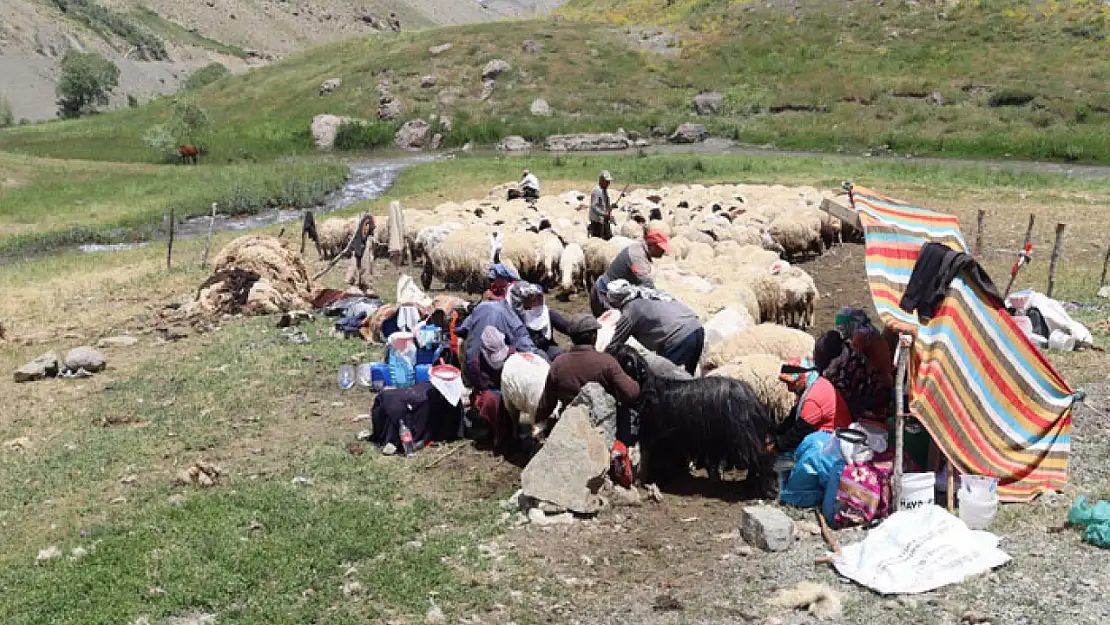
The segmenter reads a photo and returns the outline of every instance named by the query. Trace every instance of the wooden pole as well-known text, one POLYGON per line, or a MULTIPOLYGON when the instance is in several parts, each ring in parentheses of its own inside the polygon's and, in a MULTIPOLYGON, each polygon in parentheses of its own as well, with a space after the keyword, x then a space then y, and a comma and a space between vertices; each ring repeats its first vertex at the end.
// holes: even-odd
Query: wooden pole
POLYGON ((1066 227, 1066 223, 1057 223, 1056 228, 1055 241, 1050 260, 1049 274, 1046 295, 1051 298, 1055 287, 1055 275, 1061 251, 1064 234, 1066 227))
POLYGON ((167 259, 167 269, 171 269, 172 259, 172 250, 174 239, 175 211, 174 207, 171 206, 169 218, 169 231, 168 236, 167 259))
MULTIPOLYGON (((1031 213, 1029 216, 1029 220, 1023 243, 1022 250, 1024 250, 1030 243, 1035 222, 1035 214, 1031 213)), ((1012 272, 1007 287, 1003 296, 1005 298, 1010 292, 1016 279, 1017 273, 1012 272)))
POLYGON ((984 209, 979 209, 977 216, 977 229, 974 254, 977 258, 981 258, 982 255, 983 243, 984 225, 986 212, 984 209))
POLYGON ((217 203, 212 203, 209 227, 204 250, 201 262, 201 268, 206 268, 208 259, 210 253, 214 227, 214 222, 217 210, 217 203))
POLYGON ((905 418, 908 408, 905 398, 905 387, 908 376, 908 364, 913 338, 911 334, 900 334, 897 361, 897 371, 895 381, 896 407, 895 424, 895 454, 891 485, 892 498, 891 507, 892 513, 899 510, 903 486, 904 444, 904 434, 905 418))
POLYGON ((955 493, 956 489, 955 482, 955 470, 950 460, 947 464, 948 471, 947 482, 947 509, 949 513, 955 514, 956 510, 955 501, 955 493))
POLYGON ((1106 284, 1108 266, 1110 266, 1110 244, 1108 244, 1107 250, 1104 258, 1104 262, 1100 279, 1100 284, 1099 289, 1101 290, 1106 284))

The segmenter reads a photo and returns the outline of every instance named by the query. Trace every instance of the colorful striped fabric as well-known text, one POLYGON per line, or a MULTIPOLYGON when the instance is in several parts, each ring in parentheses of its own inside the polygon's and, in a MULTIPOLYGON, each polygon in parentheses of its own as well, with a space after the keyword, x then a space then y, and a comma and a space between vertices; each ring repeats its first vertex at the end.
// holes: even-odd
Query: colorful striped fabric
POLYGON ((905 204, 855 186, 849 196, 860 217, 866 240, 866 269, 873 299, 882 322, 891 329, 915 334, 910 411, 918 418, 959 473, 1000 477, 999 494, 1002 501, 1028 501, 1047 490, 1061 490, 1067 480, 1073 403, 1079 398, 997 301, 960 277, 954 279, 934 318, 922 325, 915 313, 907 313, 898 306, 923 243, 934 241, 966 253, 967 247, 955 217, 905 204))

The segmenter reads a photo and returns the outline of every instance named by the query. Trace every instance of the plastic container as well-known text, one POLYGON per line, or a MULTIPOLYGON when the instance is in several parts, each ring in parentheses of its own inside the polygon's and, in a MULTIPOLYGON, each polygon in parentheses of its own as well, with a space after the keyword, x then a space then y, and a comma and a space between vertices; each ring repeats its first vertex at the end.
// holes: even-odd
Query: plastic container
POLYGON ((372 363, 360 363, 356 369, 356 381, 360 386, 367 387, 371 387, 373 379, 372 368, 372 363))
POLYGON ((911 510, 923 506, 935 504, 935 476, 933 472, 925 473, 907 473, 903 475, 902 484, 902 491, 898 511, 911 510))
POLYGON ((773 466, 773 469, 778 476, 779 493, 782 492, 790 476, 792 470, 795 464, 793 454, 781 454, 776 456, 773 466))
POLYGON ((415 455, 415 446, 412 433, 403 420, 399 421, 399 436, 404 452, 407 457, 411 457, 415 455))
POLYGON ((1073 351, 1077 341, 1068 332, 1061 330, 1053 330, 1048 338, 1048 348, 1063 351, 1073 351))
POLYGON ((418 383, 430 381, 430 376, 431 364, 418 364, 415 368, 415 382, 418 383))
POLYGON ((371 368, 371 387, 374 392, 380 392, 386 387, 392 385, 392 380, 387 363, 375 362, 370 364, 371 368))
MULTIPOLYGON (((861 455, 867 449, 867 435, 860 431, 848 428, 841 428, 836 430, 834 434, 825 445, 824 452, 849 462, 861 455)), ((861 461, 865 461, 871 458, 867 457, 861 461)))
POLYGON ((415 368, 409 364, 409 362, 403 358, 397 357, 391 357, 388 365, 392 386, 399 388, 405 388, 411 386, 415 383, 415 368))
POLYGON ((356 371, 354 365, 346 364, 339 367, 337 374, 337 383, 340 389, 344 391, 348 390, 355 385, 356 377, 356 371))
POLYGON ((390 375, 393 386, 400 388, 408 387, 415 383, 415 369, 417 362, 417 349, 414 336, 410 333, 404 332, 395 332, 389 336, 388 342, 389 346, 387 361, 389 365, 390 375))
POLYGON ((441 341, 441 329, 435 325, 424 325, 417 331, 416 344, 422 349, 429 347, 438 345, 441 341))
POLYGON ((961 485, 961 489, 965 489, 977 497, 984 498, 995 496, 997 492, 998 478, 988 476, 970 475, 960 475, 961 485))
POLYGON ((978 492, 974 492, 961 487, 957 494, 959 503, 959 517, 971 530, 985 530, 993 520, 997 513, 999 501, 996 492, 988 495, 978 492))

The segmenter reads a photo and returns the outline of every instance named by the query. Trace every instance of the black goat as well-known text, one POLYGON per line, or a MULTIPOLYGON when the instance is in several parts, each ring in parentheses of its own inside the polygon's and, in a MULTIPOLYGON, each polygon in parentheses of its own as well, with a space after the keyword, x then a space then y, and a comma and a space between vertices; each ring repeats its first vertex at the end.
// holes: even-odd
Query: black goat
POLYGON ((742 381, 721 377, 710 377, 680 380, 656 376, 642 356, 629 346, 622 346, 612 351, 623 370, 640 384, 641 392, 635 408, 640 415, 641 479, 643 483, 664 483, 667 479, 688 474, 690 461, 706 469, 712 482, 719 482, 721 469, 746 469, 746 484, 757 497, 775 498, 777 489, 777 478, 773 470, 773 455, 767 451, 765 442, 771 423, 770 418, 750 387, 742 381))

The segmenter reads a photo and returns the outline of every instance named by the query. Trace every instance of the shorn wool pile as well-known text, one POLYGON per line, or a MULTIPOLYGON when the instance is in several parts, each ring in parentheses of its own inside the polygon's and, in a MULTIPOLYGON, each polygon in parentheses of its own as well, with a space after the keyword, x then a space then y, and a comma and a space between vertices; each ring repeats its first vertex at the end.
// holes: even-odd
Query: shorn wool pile
POLYGON ((303 258, 285 241, 271 236, 249 235, 234 240, 222 249, 214 259, 212 276, 201 285, 194 300, 184 306, 185 314, 269 314, 294 310, 307 309, 312 286, 303 258))

